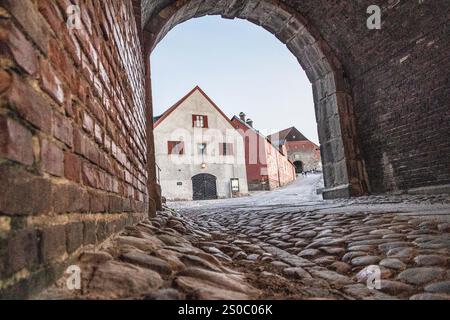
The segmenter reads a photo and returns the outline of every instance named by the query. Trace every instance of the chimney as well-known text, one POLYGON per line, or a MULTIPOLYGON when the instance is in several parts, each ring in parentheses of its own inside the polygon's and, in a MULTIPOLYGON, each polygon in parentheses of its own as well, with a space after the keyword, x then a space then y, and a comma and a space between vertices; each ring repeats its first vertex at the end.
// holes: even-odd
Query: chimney
POLYGON ((248 125, 253 128, 253 121, 251 119, 247 119, 246 121, 247 125, 248 125))
POLYGON ((246 121, 246 117, 245 113, 241 112, 239 115, 240 120, 244 122, 246 121))

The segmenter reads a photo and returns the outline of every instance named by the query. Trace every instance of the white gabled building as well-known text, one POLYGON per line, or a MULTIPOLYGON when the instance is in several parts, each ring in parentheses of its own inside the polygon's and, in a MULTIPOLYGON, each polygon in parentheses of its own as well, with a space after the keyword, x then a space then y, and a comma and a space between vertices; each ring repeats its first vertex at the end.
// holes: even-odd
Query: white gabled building
POLYGON ((177 103, 160 116, 154 119, 155 151, 162 193, 167 200, 195 200, 225 198, 244 195, 248 194, 245 159, 245 152, 243 138, 233 126, 228 118, 208 96, 197 86, 177 103), (235 188, 237 180, 239 184, 239 191, 235 188))

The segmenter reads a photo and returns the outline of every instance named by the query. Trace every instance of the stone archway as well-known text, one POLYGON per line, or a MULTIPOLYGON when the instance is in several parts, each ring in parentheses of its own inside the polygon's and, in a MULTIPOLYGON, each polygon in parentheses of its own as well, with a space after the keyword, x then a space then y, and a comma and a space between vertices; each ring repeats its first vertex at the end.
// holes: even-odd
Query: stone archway
POLYGON ((302 161, 296 161, 292 164, 294 164, 295 168, 297 174, 303 173, 304 169, 304 165, 303 165, 302 161))
MULTIPOLYGON (((297 58, 312 84, 317 122, 321 147, 325 185, 324 198, 328 199, 341 197, 360 196, 368 193, 368 185, 364 165, 357 142, 355 124, 352 93, 347 83, 341 64, 328 45, 321 37, 319 32, 313 27, 297 12, 279 1, 273 0, 247 0, 243 1, 227 0, 191 0, 163 1, 157 2, 144 0, 142 7, 143 13, 145 54, 147 59, 147 88, 151 87, 150 64, 150 54, 155 47, 173 27, 190 19, 207 15, 220 15, 224 18, 231 19, 237 18, 244 19, 261 26, 276 36, 297 58)), ((152 132, 148 132, 149 140, 149 162, 151 163, 153 149, 152 132)), ((151 114, 151 91, 148 89, 148 97, 149 111, 151 114)))

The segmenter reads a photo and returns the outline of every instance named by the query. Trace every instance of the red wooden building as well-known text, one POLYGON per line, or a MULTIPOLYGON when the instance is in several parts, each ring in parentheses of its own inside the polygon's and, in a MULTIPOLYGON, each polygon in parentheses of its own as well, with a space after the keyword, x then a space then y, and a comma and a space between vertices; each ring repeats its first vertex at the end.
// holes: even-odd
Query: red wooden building
POLYGON ((296 179, 295 165, 288 160, 286 148, 283 146, 279 149, 273 145, 268 139, 253 127, 253 122, 249 119, 245 119, 246 115, 242 112, 239 117, 235 116, 231 119, 233 126, 240 132, 244 139, 245 145, 246 166, 248 186, 249 191, 264 190, 271 190, 285 185, 296 179))

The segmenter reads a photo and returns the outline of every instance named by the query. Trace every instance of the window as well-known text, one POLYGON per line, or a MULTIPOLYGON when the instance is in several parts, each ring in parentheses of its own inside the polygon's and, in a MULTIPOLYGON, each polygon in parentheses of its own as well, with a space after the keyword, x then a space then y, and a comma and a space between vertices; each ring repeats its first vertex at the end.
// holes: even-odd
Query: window
POLYGON ((193 127, 200 128, 208 128, 208 117, 203 115, 193 115, 192 117, 193 127))
POLYGON ((231 143, 221 143, 219 147, 220 147, 220 155, 225 156, 229 155, 233 155, 233 144, 231 143))
POLYGON ((206 155, 207 149, 207 144, 205 143, 200 143, 202 144, 198 144, 198 153, 201 155, 206 155))
POLYGON ((180 141, 168 141, 168 154, 177 155, 183 155, 184 153, 184 142, 180 141))

